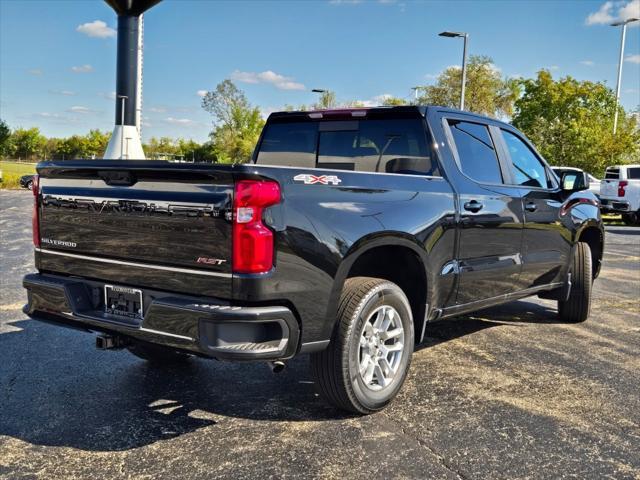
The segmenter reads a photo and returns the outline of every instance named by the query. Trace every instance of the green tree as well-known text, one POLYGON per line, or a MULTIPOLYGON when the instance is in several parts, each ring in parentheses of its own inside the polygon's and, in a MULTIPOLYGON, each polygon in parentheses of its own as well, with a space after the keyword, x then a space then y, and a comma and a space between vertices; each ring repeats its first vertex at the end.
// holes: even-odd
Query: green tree
POLYGON ((326 91, 321 92, 317 102, 311 107, 314 109, 328 109, 333 108, 337 106, 337 101, 335 92, 328 90, 324 90, 326 91))
POLYGON ((11 131, 8 125, 4 120, 0 119, 0 157, 3 157, 9 154, 10 150, 11 131))
POLYGON ((404 99, 396 97, 388 96, 383 99, 382 105, 387 106, 397 106, 408 105, 408 102, 404 99))
MULTIPOLYGON (((490 57, 486 56, 471 55, 467 65, 467 71, 465 101, 465 110, 480 114, 497 117, 512 116, 514 103, 519 95, 519 80, 503 78, 490 57)), ((458 108, 460 101, 462 70, 457 67, 449 67, 439 75, 434 85, 427 86, 422 89, 423 95, 418 99, 418 103, 440 105, 448 107, 458 108)))
POLYGON ((214 117, 214 129, 210 135, 215 150, 217 161, 225 163, 234 163, 248 161, 254 148, 264 124, 260 111, 257 107, 251 106, 244 93, 229 80, 225 80, 217 85, 214 91, 207 92, 202 101, 202 107, 214 117))
POLYGON ((152 137, 147 144, 143 146, 147 158, 152 159, 173 159, 174 156, 179 156, 180 154, 176 141, 169 137, 164 136, 159 138, 152 137))
POLYGON ((85 158, 101 158, 104 154, 111 136, 111 132, 103 132, 98 129, 93 129, 84 137, 82 157, 85 158))
POLYGON ((37 127, 35 127, 28 129, 18 128, 11 134, 11 141, 13 145, 15 155, 20 158, 29 159, 40 156, 43 154, 46 143, 46 138, 42 135, 37 127))
POLYGON ((640 133, 632 116, 627 114, 620 108, 616 136, 612 134, 614 114, 617 102, 613 91, 601 82, 580 81, 568 76, 555 81, 549 71, 541 70, 535 79, 521 80, 524 91, 522 97, 515 102, 515 115, 512 123, 525 133, 543 155, 551 164, 572 166, 584 169, 595 175, 601 175, 607 165, 638 159, 640 152, 640 133))

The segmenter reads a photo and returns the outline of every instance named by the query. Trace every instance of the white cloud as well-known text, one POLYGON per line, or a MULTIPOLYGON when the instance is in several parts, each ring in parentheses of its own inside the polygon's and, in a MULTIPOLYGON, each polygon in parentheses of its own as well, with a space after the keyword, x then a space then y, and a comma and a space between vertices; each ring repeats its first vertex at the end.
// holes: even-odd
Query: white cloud
POLYGON ((272 85, 281 90, 305 90, 306 88, 303 83, 295 82, 293 78, 284 76, 276 73, 270 70, 258 73, 254 72, 247 72, 236 70, 231 74, 231 79, 239 82, 252 84, 267 83, 272 85))
MULTIPOLYGON (((390 98, 395 97, 393 95, 388 93, 384 93, 365 100, 357 100, 351 103, 364 107, 369 108, 383 105, 384 101, 390 98)), ((351 105, 340 105, 348 107, 351 105)))
MULTIPOLYGON (((633 18, 640 18, 640 0, 633 0, 628 3, 620 8, 618 12, 618 20, 627 20, 633 18)), ((629 25, 632 26, 638 26, 639 22, 635 22, 629 25)))
POLYGON ((94 71, 94 69, 91 65, 87 64, 80 66, 75 66, 71 67, 71 71, 75 73, 90 73, 94 71))
POLYGON ((93 113, 93 110, 89 109, 88 107, 82 106, 72 106, 68 111, 73 113, 77 113, 84 114, 93 113))
POLYGON ((53 89, 49 90, 49 92, 50 94, 67 96, 75 96, 76 94, 76 92, 68 90, 58 90, 53 89))
POLYGON ((425 73, 424 78, 428 80, 432 80, 437 79, 439 75, 437 74, 426 74, 425 73))
POLYGON ((95 21, 82 24, 77 27, 75 30, 86 35, 90 37, 97 38, 107 38, 116 36, 116 30, 107 26, 106 22, 99 20, 95 20, 95 21))
POLYGON ((362 3, 362 0, 329 0, 329 4, 334 5, 353 5, 362 3))
POLYGON ((175 125, 187 126, 191 126, 195 124, 193 120, 185 118, 181 118, 167 117, 165 120, 167 123, 175 125))
POLYGON ((204 97, 208 92, 207 90, 197 90, 196 94, 200 97, 204 97))
POLYGON ((42 112, 40 112, 36 114, 36 116, 44 118, 62 118, 62 116, 56 113, 42 112))
POLYGON ((585 66, 589 66, 590 67, 595 65, 595 62, 591 60, 582 60, 584 61, 580 61, 580 65, 581 64, 585 66))
POLYGON ((116 98, 116 92, 114 91, 110 92, 102 92, 98 93, 98 96, 109 100, 115 100, 116 98))
POLYGON ((625 62, 640 64, 640 54, 635 54, 637 55, 629 55, 625 57, 625 62))
MULTIPOLYGON (((623 21, 632 18, 640 18, 640 0, 632 0, 628 2, 608 1, 601 5, 598 11, 589 14, 585 21, 586 25, 606 25, 618 21, 623 21)), ((639 22, 635 22, 629 26, 637 26, 639 22)))
POLYGON ((593 13, 589 14, 586 20, 586 25, 606 24, 610 23, 615 19, 612 15, 612 10, 615 3, 611 1, 607 1, 602 5, 598 11, 593 13))
POLYGON ((41 69, 30 69, 26 71, 31 75, 36 76, 42 76, 43 72, 41 69))
POLYGON ((555 65, 551 65, 551 66, 546 67, 546 69, 551 71, 555 71, 559 69, 559 66, 555 65))
POLYGON ((164 113, 168 110, 166 108, 162 107, 151 107, 148 109, 150 112, 157 113, 164 113))

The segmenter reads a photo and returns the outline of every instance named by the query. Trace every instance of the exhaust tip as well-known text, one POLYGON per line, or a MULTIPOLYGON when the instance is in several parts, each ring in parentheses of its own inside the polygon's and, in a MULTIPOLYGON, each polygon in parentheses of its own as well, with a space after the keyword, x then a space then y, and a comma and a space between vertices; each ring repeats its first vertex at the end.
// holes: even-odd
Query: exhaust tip
POLYGON ((285 363, 282 361, 277 360, 279 361, 273 361, 267 362, 272 372, 272 373, 277 374, 283 372, 286 367, 285 363))

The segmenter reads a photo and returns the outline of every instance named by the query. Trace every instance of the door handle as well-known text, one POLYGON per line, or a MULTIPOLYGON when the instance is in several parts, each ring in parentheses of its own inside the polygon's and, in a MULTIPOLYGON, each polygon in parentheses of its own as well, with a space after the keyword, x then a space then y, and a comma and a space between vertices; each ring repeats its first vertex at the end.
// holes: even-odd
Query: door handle
POLYGON ((479 211, 483 208, 483 204, 475 200, 472 200, 467 202, 463 205, 465 210, 475 213, 479 211))
POLYGON ((525 206, 524 209, 530 212, 534 212, 536 211, 538 207, 536 203, 532 202, 528 202, 525 206))

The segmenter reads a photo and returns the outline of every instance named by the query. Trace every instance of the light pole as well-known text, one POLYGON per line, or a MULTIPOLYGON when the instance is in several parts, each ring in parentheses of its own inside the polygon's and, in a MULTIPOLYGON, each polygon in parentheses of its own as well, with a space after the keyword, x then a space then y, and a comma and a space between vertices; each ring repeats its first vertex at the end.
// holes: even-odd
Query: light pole
POLYGON ((125 103, 128 98, 128 96, 122 95, 118 95, 118 98, 121 99, 121 124, 123 128, 121 132, 121 142, 120 159, 123 159, 124 151, 124 136, 125 114, 125 103))
POLYGON ((463 50, 462 71, 461 91, 460 106, 460 110, 464 110, 465 98, 466 74, 466 65, 467 49, 467 45, 469 34, 465 32, 459 32, 445 31, 440 33, 439 32, 439 36, 445 37, 456 38, 463 38, 464 40, 463 50))
POLYGON ((628 19, 615 22, 609 25, 616 27, 622 26, 621 41, 619 60, 618 69, 617 79, 616 94, 616 106, 614 116, 613 134, 615 135, 617 130, 619 97, 620 97, 621 81, 622 70, 624 58, 624 54, 625 40, 627 24, 640 20, 637 18, 630 18, 628 19))

